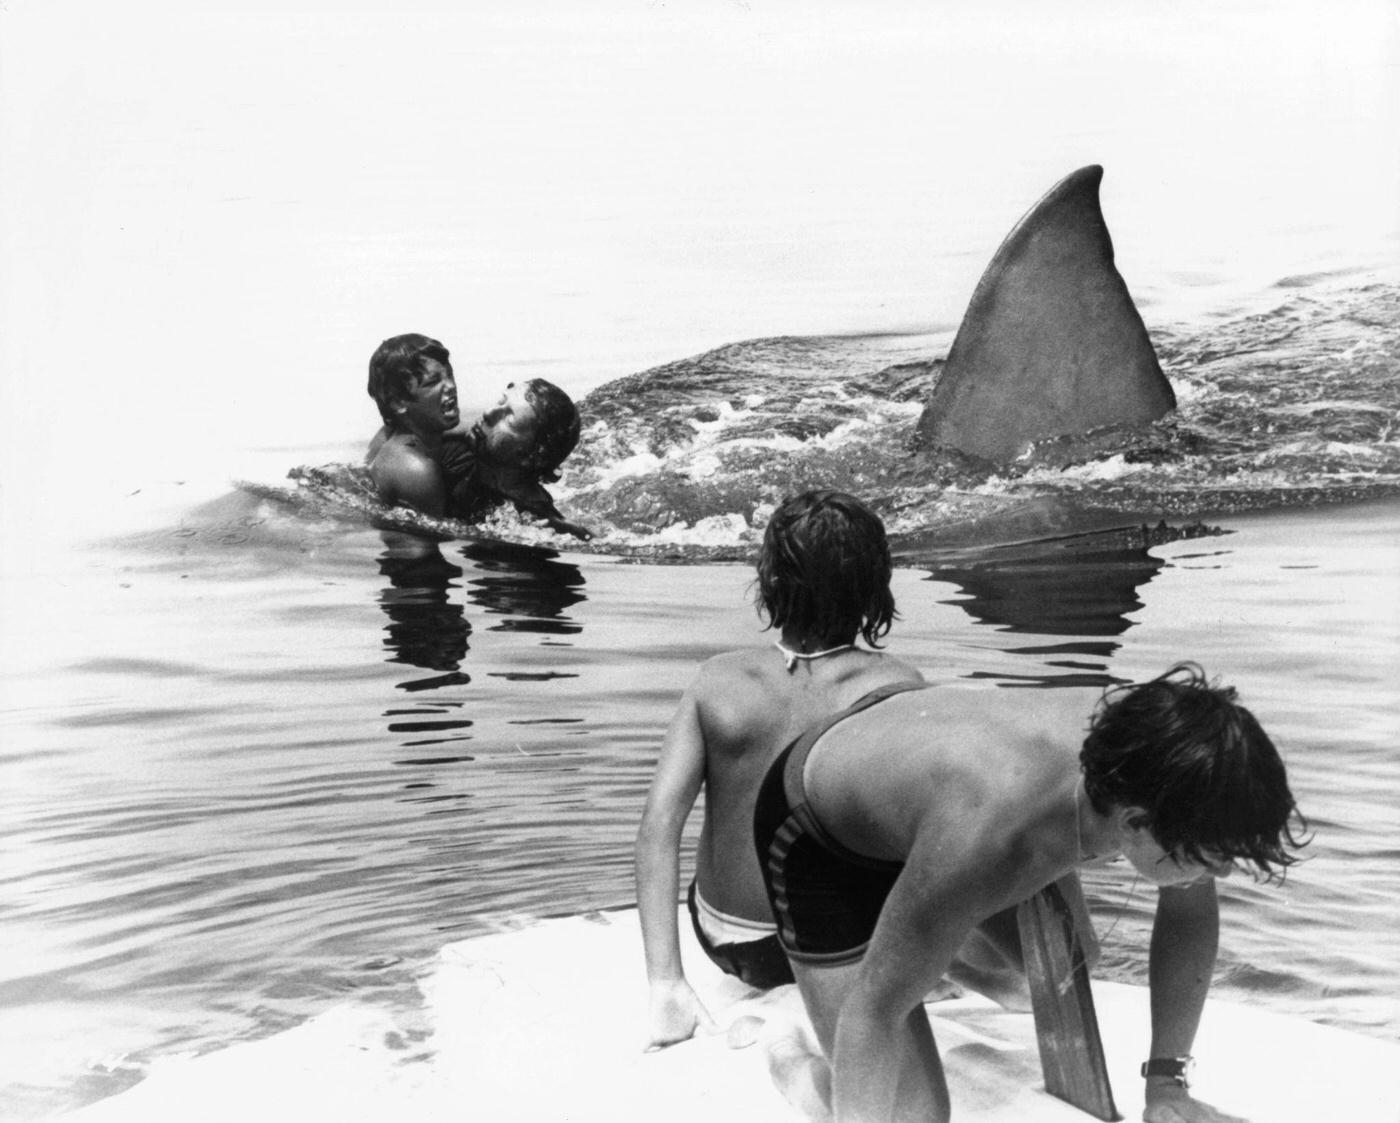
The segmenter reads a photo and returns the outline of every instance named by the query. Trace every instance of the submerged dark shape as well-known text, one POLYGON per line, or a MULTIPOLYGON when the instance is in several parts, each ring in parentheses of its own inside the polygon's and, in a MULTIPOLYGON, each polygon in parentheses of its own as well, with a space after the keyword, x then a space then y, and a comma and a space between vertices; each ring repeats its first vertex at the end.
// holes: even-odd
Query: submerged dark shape
POLYGON ((974 292, 940 379, 927 400, 914 437, 915 448, 949 447, 996 463, 1019 457, 1033 441, 1107 427, 1148 423, 1175 408, 1175 396, 1163 373, 1142 320, 1117 269, 1098 194, 1103 169, 1096 165, 1079 169, 1058 183, 1018 222, 997 251, 974 292))

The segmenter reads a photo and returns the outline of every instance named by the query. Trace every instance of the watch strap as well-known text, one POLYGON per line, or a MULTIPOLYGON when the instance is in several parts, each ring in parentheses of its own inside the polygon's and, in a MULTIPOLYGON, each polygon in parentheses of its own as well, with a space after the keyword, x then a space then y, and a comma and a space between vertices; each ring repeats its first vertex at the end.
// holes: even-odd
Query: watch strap
POLYGON ((1182 1056, 1178 1057, 1152 1058, 1142 1064, 1140 1071, 1142 1077, 1164 1077, 1171 1078, 1184 1088, 1188 1087, 1188 1076, 1192 1062, 1191 1056, 1182 1056))

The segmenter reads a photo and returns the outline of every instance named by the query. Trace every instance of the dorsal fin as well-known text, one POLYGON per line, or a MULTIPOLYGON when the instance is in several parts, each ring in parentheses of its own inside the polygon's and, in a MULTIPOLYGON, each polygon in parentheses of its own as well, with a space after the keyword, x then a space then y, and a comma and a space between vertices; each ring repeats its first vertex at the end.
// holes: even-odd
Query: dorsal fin
POLYGON ((1163 415, 1176 405, 1141 318, 1114 263, 1112 244, 1099 202, 1100 165, 1078 169, 1056 185, 1016 224, 996 253, 975 289, 940 379, 930 395, 916 431, 916 448, 947 446, 991 461, 1006 462, 1020 455, 1032 441, 1114 425, 1145 423, 1163 415))

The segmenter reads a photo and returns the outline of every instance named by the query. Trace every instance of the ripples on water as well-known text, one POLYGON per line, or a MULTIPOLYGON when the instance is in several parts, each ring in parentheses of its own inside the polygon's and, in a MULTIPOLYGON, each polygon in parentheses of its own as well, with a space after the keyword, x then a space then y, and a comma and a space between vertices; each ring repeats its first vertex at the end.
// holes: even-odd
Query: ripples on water
MULTIPOLYGON (((1396 483, 1396 290, 1362 289, 1322 306, 1305 296, 1205 335, 1162 333, 1158 339, 1184 408, 1138 459, 1115 451, 1069 468, 979 479, 953 464, 974 515, 1033 490, 1088 490, 1105 506, 1127 489, 1128 529, 1004 547, 935 542, 926 531, 963 508, 911 474, 900 444, 935 368, 908 339, 777 341, 737 345, 597 393, 589 408, 607 421, 586 440, 568 502, 606 523, 601 556, 485 541, 431 544, 298 494, 233 495, 171 527, 94 549, 88 565, 25 589, 49 646, 22 660, 5 698, 5 920, 10 952, 0 986, 9 1072, 0 1110, 24 1117, 107 1093, 137 1078, 153 1055, 210 1048, 285 1027, 350 994, 413 1012, 416 975, 441 944, 519 918, 631 903, 631 840, 661 730, 696 663, 718 649, 763 641, 746 600, 746 565, 634 565, 628 553, 746 556, 767 502, 818 477, 871 494, 904 536, 893 647, 937 681, 963 680, 987 690, 1085 687, 1086 697, 1189 656, 1235 681, 1282 747, 1317 840, 1283 888, 1227 882, 1220 991, 1384 1037, 1400 1038, 1400 875, 1394 836, 1397 631, 1396 552, 1400 510, 1393 501, 1272 515, 1215 515, 1221 533, 1143 535, 1135 515, 1198 489, 1236 498, 1223 509, 1288 504, 1305 485, 1330 498, 1390 491, 1396 483), (644 388, 661 419, 649 427, 634 406, 644 388), (659 537, 671 514, 692 525, 659 537)), ((1113 869, 1088 879, 1111 977, 1141 981, 1151 894, 1113 869)))

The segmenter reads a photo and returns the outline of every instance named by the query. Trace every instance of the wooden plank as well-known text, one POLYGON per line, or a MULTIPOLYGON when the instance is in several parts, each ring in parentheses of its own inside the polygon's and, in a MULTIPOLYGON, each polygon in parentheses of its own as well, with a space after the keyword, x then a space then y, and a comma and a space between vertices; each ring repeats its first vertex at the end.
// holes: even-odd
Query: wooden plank
POLYGON ((1104 1121, 1118 1120, 1106 1066, 1090 984, 1087 949, 1093 946, 1092 929, 1081 935, 1076 915, 1088 920, 1077 875, 1071 874, 1048 886, 1018 907, 1017 915, 1046 1089, 1049 1093, 1104 1121))

